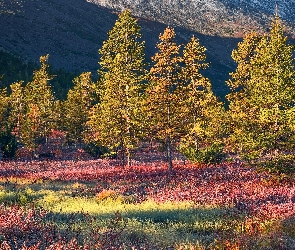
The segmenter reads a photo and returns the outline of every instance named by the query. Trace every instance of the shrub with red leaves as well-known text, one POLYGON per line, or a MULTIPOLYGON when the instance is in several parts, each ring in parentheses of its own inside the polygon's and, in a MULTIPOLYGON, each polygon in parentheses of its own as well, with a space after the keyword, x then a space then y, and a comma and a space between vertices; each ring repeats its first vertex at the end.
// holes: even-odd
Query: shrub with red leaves
POLYGON ((218 165, 176 165, 172 173, 168 171, 166 166, 155 163, 148 166, 134 166, 131 168, 123 170, 119 167, 115 166, 111 160, 90 160, 86 161, 52 161, 44 162, 40 161, 22 162, 0 162, 0 172, 2 177, 19 177, 34 180, 91 181, 97 181, 98 185, 93 191, 94 193, 105 189, 105 185, 100 187, 100 183, 108 183, 108 188, 115 190, 119 194, 125 196, 130 195, 136 197, 137 202, 141 202, 149 198, 158 202, 173 201, 192 201, 198 204, 225 206, 233 206, 238 210, 258 215, 269 218, 284 218, 294 215, 295 207, 295 183, 290 180, 286 182, 282 181, 278 183, 270 185, 266 182, 267 178, 271 180, 271 176, 266 173, 258 173, 253 169, 240 164, 232 163, 226 163, 218 165))
MULTIPOLYGON (((68 230, 60 230, 52 221, 46 223, 46 216, 48 215, 43 209, 27 208, 16 206, 5 207, 4 205, 0 205, 0 249, 11 250, 16 250, 20 249, 25 250, 43 249, 50 250, 63 250, 96 249, 116 249, 120 244, 117 240, 125 227, 126 223, 119 214, 115 214, 115 218, 111 220, 107 230, 101 233, 99 228, 93 226, 91 232, 86 239, 79 235, 83 232, 71 230, 71 222, 75 220, 75 214, 68 220, 68 230), (78 241, 80 238, 80 244, 78 241)), ((90 225, 96 218, 86 214, 82 214, 84 220, 90 225)))
MULTIPOLYGON (((131 198, 131 202, 139 203, 147 199, 152 199, 159 203, 169 201, 190 201, 198 205, 209 205, 221 207, 229 207, 238 213, 265 220, 282 220, 295 217, 295 183, 292 177, 273 182, 273 177, 267 173, 258 173, 253 169, 237 163, 225 163, 218 165, 176 165, 172 172, 167 171, 167 165, 160 163, 152 163, 148 165, 135 166, 123 170, 111 160, 99 160, 77 161, 56 161, 0 162, 0 173, 3 178, 18 177, 34 180, 85 181, 97 182, 97 186, 86 192, 99 195, 104 190, 113 190, 116 194, 131 198)), ((2 205, 0 220, 0 235, 4 235, 6 239, 10 239, 9 244, 14 244, 12 237, 18 234, 23 243, 28 242, 38 243, 38 239, 46 237, 51 244, 58 244, 59 240, 51 240, 57 230, 51 225, 41 225, 40 220, 44 215, 42 211, 31 211, 16 207, 6 208, 2 205)), ((102 237, 97 231, 97 245, 102 241, 102 237)), ((69 237, 64 244, 68 244, 73 237, 69 237)), ((75 244, 73 240, 71 244, 75 244)))

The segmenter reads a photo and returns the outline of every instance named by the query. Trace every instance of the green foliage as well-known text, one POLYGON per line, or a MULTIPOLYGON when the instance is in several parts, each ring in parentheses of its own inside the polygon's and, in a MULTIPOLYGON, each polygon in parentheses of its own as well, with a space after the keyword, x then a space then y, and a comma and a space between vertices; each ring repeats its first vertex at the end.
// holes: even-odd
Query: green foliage
POLYGON ((221 162, 225 158, 226 154, 224 152, 224 145, 219 143, 213 143, 212 145, 202 148, 201 148, 197 150, 195 147, 191 146, 182 146, 180 147, 180 151, 186 158, 195 163, 207 163, 205 164, 212 163, 217 164, 221 162))
POLYGON ((56 123, 55 118, 55 99, 52 92, 49 82, 53 77, 49 75, 48 68, 49 68, 48 61, 49 55, 45 55, 40 57, 40 61, 41 65, 40 69, 35 71, 33 75, 33 80, 26 85, 24 89, 24 104, 23 102, 24 110, 24 115, 20 130, 20 134, 21 140, 29 149, 34 150, 40 142, 46 142, 51 129, 55 128, 56 123))
POLYGON ((140 29, 136 19, 132 17, 129 10, 126 10, 119 15, 119 18, 110 32, 108 40, 104 42, 102 47, 99 51, 101 58, 100 64, 101 66, 100 74, 101 78, 99 82, 100 102, 92 110, 89 123, 95 140, 113 149, 120 147, 123 151, 122 165, 130 165, 130 149, 136 146, 140 133, 141 110, 139 106, 141 98, 142 88, 145 77, 144 48, 144 42, 138 41, 141 37, 140 29), (125 161, 125 154, 128 161, 125 161))
MULTIPOLYGON (((152 66, 147 76, 144 59, 144 43, 141 39, 140 28, 136 19, 132 17, 130 11, 126 9, 119 17, 100 50, 100 79, 96 84, 92 81, 90 72, 83 73, 73 80, 73 88, 69 90, 65 102, 56 102, 50 82, 53 78, 49 70, 48 55, 40 57, 41 68, 33 72, 33 79, 25 85, 23 81, 16 82, 10 85, 10 90, 1 89, 0 98, 0 143, 3 156, 9 158, 15 155, 18 140, 31 150, 35 150, 40 143, 46 142, 52 129, 59 129, 65 131, 70 142, 79 143, 87 141, 85 148, 92 156, 112 155, 111 150, 122 152, 123 165, 130 165, 131 152, 142 138, 155 138, 166 147, 169 165, 172 170, 172 148, 179 143, 190 145, 181 149, 188 158, 197 162, 220 162, 223 156, 222 149, 225 133, 228 132, 226 140, 233 151, 238 153, 245 161, 277 173, 292 173, 294 168, 295 130, 295 68, 294 58, 295 46, 290 43, 284 33, 284 27, 277 14, 274 19, 269 34, 259 35, 253 32, 246 35, 244 39, 232 53, 232 57, 237 65, 236 71, 230 74, 231 79, 226 81, 232 92, 226 97, 230 103, 227 114, 212 91, 210 80, 202 75, 200 71, 207 68, 205 49, 200 43, 198 39, 193 36, 185 46, 175 44, 175 31, 169 27, 159 37, 158 50, 152 59, 152 66), (201 145, 212 145, 205 148, 201 145)), ((10 59, 0 51, 0 67, 6 66, 16 72, 17 59, 10 59)), ((0 70, 1 83, 9 74, 0 70)), ((26 74, 25 83, 30 75, 26 74)), ((61 79, 57 85, 63 85, 61 79)), ((27 64, 26 71, 30 68, 27 64)))
POLYGON ((11 132, 12 131, 3 131, 5 132, 0 132, 0 149, 2 153, 3 158, 7 158, 10 159, 15 157, 18 146, 18 145, 17 141, 15 137, 11 132))
POLYGON ((21 133, 21 130, 25 116, 25 109, 24 90, 23 83, 21 80, 20 82, 16 82, 10 85, 9 106, 9 123, 17 138, 19 138, 21 133))
POLYGON ((256 163, 255 165, 260 169, 265 170, 271 173, 280 175, 281 174, 285 174, 289 175, 295 173, 295 155, 291 155, 285 154, 287 155, 281 154, 270 158, 271 159, 262 160, 256 163))
POLYGON ((183 96, 177 95, 176 90, 180 82, 178 78, 180 70, 180 66, 181 58, 179 54, 180 46, 176 44, 175 39, 176 34, 173 28, 167 27, 159 37, 160 42, 157 45, 158 51, 152 59, 153 65, 150 70, 149 79, 150 83, 146 90, 146 94, 144 102, 144 107, 146 115, 146 121, 148 125, 148 134, 149 134, 159 140, 163 140, 165 143, 167 151, 167 157, 170 171, 173 167, 172 162, 172 150, 171 148, 174 141, 178 139, 183 128, 181 116, 182 113, 180 109, 183 96))
POLYGON ((61 128, 67 133, 67 137, 69 141, 74 143, 81 142, 85 137, 88 130, 87 122, 89 118, 89 112, 96 100, 95 95, 95 91, 94 84, 91 79, 91 72, 84 72, 73 80, 74 87, 68 91, 67 98, 62 104, 61 108, 62 110, 62 123, 61 128))
POLYGON ((58 100, 62 100, 66 99, 68 91, 73 87, 73 80, 77 75, 76 73, 70 72, 64 69, 51 69, 50 71, 50 75, 53 75, 54 77, 51 81, 52 90, 55 96, 58 100))
POLYGON ((0 50, 0 75, 3 76, 0 81, 2 89, 4 87, 9 87, 9 85, 13 82, 19 81, 22 80, 26 82, 30 80, 32 76, 32 72, 36 67, 36 65, 32 63, 23 62, 25 61, 20 58, 15 56, 7 52, 0 50))
POLYGON ((17 148, 17 144, 15 136, 12 133, 12 127, 10 119, 10 104, 6 89, 1 89, 0 92, 0 150, 4 158, 13 158, 15 155, 17 148))
POLYGON ((109 148, 98 144, 94 142, 92 142, 85 144, 84 149, 84 150, 92 156, 96 158, 112 157, 110 158, 112 158, 116 156, 116 153, 111 151, 109 148))
POLYGON ((4 89, 0 89, 0 131, 5 131, 9 126, 8 122, 9 112, 9 100, 7 94, 7 90, 6 88, 4 89))
POLYGON ((217 100, 212 91, 210 81, 201 74, 200 70, 208 68, 208 63, 206 63, 205 47, 201 46, 199 41, 196 37, 192 37, 183 50, 183 56, 180 52, 181 46, 177 45, 174 40, 176 35, 173 29, 169 27, 159 37, 160 41, 157 45, 159 51, 155 55, 152 59, 154 64, 150 71, 150 84, 147 88, 146 92, 145 107, 148 132, 152 136, 159 140, 164 141, 166 146, 169 165, 170 170, 172 167, 171 145, 176 145, 180 140, 185 140, 198 145, 207 142, 211 142, 221 135, 223 111, 222 105, 217 100))
POLYGON ((212 87, 209 79, 204 77, 199 70, 206 69, 209 63, 205 63, 206 59, 206 53, 205 55, 206 48, 202 46, 197 38, 192 37, 185 47, 183 53, 183 64, 181 71, 180 77, 185 82, 177 89, 177 95, 183 95, 182 101, 180 104, 182 108, 181 112, 183 116, 181 120, 185 128, 185 135, 181 139, 194 144, 197 149, 202 144, 210 144, 217 141, 221 142, 224 135, 225 128, 223 120, 224 120, 224 109, 221 102, 219 102, 212 91, 212 87))
POLYGON ((32 196, 30 192, 32 190, 19 190, 17 191, 0 191, 0 202, 2 203, 6 202, 4 203, 11 205, 17 204, 15 205, 20 205, 24 206, 29 204, 33 201, 34 197, 32 196))
POLYGON ((270 160, 268 167, 281 168, 283 161, 277 159, 273 161, 268 155, 278 154, 283 155, 289 152, 291 156, 294 149, 294 124, 295 114, 294 109, 295 89, 294 52, 295 47, 288 42, 287 38, 284 34, 284 28, 277 14, 273 21, 269 35, 258 36, 254 33, 248 34, 233 52, 232 56, 237 64, 237 68, 235 72, 231 73, 231 79, 226 83, 231 87, 232 91, 227 97, 230 102, 229 108, 230 124, 231 135, 229 139, 234 149, 238 152, 248 161, 252 163, 258 163, 262 160, 270 160))

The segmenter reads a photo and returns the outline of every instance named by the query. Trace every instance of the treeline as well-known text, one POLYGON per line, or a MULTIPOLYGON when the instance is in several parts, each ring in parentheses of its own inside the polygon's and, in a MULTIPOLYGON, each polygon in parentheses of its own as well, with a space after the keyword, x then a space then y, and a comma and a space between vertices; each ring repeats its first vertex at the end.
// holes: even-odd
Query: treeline
POLYGON ((237 65, 235 72, 230 73, 230 79, 226 82, 232 91, 227 96, 228 103, 227 108, 216 97, 212 91, 210 80, 201 74, 209 65, 206 61, 205 49, 196 37, 192 37, 186 45, 178 45, 175 41, 175 33, 173 28, 167 27, 159 37, 156 54, 151 58, 151 65, 147 65, 144 53, 145 45, 141 38, 140 27, 129 11, 125 10, 119 17, 99 51, 100 59, 99 79, 93 82, 91 72, 84 72, 73 80, 73 87, 68 91, 66 100, 61 101, 56 99, 49 83, 54 78, 49 74, 48 55, 40 57, 41 68, 33 72, 33 79, 29 83, 17 82, 10 85, 10 90, 2 89, 0 96, 0 107, 1 149, 4 157, 13 157, 19 143, 33 152, 41 144, 46 144, 52 130, 65 132, 67 143, 77 143, 94 146, 102 150, 113 150, 122 152, 123 166, 130 166, 131 152, 143 142, 153 140, 163 144, 166 149, 169 169, 172 169, 173 149, 179 150, 190 159, 194 161, 215 162, 220 161, 225 153, 237 155, 248 162, 261 165, 275 171, 290 171, 294 169, 295 125, 295 85, 294 56, 295 46, 289 43, 278 15, 274 17, 269 33, 262 35, 253 32, 247 35, 233 52, 232 57, 237 65))
MULTIPOLYGON (((12 54, 7 52, 0 49, 0 88, 4 88, 8 86, 13 82, 17 81, 21 78, 25 83, 31 80, 33 75, 33 71, 38 67, 38 64, 36 63, 24 61, 24 60, 12 54)), ((73 86, 72 82, 73 78, 78 74, 74 73, 68 71, 64 69, 56 69, 50 68, 49 70, 51 75, 54 75, 54 78, 50 82, 53 91, 57 99, 65 99, 67 95, 68 89, 73 86)), ((7 89, 10 90, 10 88, 7 89)))

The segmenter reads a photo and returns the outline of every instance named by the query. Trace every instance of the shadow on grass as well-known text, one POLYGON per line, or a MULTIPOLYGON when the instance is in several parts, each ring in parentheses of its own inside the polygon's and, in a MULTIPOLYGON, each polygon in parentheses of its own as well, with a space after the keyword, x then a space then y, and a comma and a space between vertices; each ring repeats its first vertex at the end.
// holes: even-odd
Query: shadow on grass
POLYGON ((82 196, 89 197, 94 196, 97 192, 96 185, 97 187, 97 183, 93 181, 54 181, 50 180, 39 182, 29 182, 27 183, 21 180, 17 181, 7 181, 0 184, 0 203, 19 204, 23 204, 33 202, 44 199, 49 195, 55 194, 57 196, 62 196, 66 195, 72 197, 82 196))
MULTIPOLYGON (((213 243, 216 234, 234 230, 242 223, 244 216, 229 208, 196 208, 192 207, 182 208, 165 207, 157 206, 157 208, 143 209, 141 209, 139 205, 137 210, 117 212, 122 216, 122 220, 126 223, 119 236, 120 241, 136 246, 142 244, 152 246, 146 249, 163 249, 171 247, 176 244, 186 242, 192 244, 197 241, 207 246, 213 243)), ((121 230, 124 223, 118 224, 119 228, 113 227, 109 228, 110 222, 115 218, 113 213, 88 214, 83 212, 71 213, 56 213, 50 212, 45 220, 50 221, 54 221, 59 228, 69 231, 69 224, 73 228, 80 228, 84 235, 88 232, 93 232, 93 228, 98 228, 103 231, 109 230, 117 232, 121 230)))
POLYGON ((287 235, 289 236, 287 237, 293 238, 293 242, 295 247, 295 215, 291 216, 290 216, 285 219, 281 222, 281 228, 283 233, 287 235))

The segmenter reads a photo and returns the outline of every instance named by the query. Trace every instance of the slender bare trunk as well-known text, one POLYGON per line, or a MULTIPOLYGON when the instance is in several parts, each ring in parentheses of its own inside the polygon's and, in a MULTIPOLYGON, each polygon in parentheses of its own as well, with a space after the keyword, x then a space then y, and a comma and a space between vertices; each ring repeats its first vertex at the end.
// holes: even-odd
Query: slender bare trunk
POLYGON ((168 125, 169 131, 166 140, 167 138, 167 158, 169 171, 172 171, 173 167, 172 158, 171 141, 171 136, 170 127, 171 129, 170 122, 170 103, 169 92, 168 95, 168 100, 169 98, 168 104, 167 115, 168 125))
POLYGON ((126 148, 126 152, 127 162, 127 167, 130 167, 131 165, 131 161, 130 152, 129 148, 126 148))
POLYGON ((172 171, 173 169, 172 155, 171 144, 171 139, 169 134, 167 137, 167 158, 169 169, 169 171, 172 171))
POLYGON ((125 151, 126 150, 122 149, 122 165, 121 163, 123 170, 125 167, 125 151))
POLYGON ((121 163, 123 170, 125 167, 125 147, 122 137, 121 139, 121 163))

